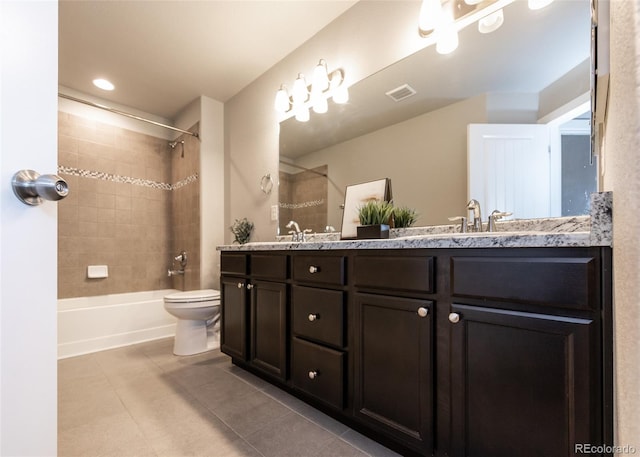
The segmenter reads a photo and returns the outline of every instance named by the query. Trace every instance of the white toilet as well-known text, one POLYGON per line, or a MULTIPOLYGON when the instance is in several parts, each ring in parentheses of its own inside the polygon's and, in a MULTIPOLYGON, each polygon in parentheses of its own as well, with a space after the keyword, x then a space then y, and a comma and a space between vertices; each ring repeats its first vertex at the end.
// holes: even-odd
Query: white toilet
POLYGON ((178 355, 191 355, 219 348, 219 333, 216 329, 220 311, 220 291, 207 289, 172 293, 164 296, 164 306, 167 311, 178 319, 176 328, 173 354, 178 355))

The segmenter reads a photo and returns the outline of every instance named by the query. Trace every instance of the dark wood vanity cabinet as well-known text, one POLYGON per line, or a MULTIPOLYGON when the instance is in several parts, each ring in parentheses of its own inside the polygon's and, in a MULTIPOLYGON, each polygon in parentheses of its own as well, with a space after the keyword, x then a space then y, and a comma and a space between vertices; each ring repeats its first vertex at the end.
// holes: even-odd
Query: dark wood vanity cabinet
POLYGON ((222 350, 242 366, 269 375, 268 379, 404 455, 439 456, 527 456, 563 457, 576 455, 575 446, 581 444, 599 445, 612 443, 611 249, 607 248, 494 248, 486 249, 419 249, 222 253, 222 350))
POLYGON ((377 433, 384 435, 423 455, 433 454, 435 409, 434 404, 434 301, 428 298, 433 289, 433 256, 362 253, 355 256, 353 278, 356 290, 353 300, 354 320, 352 327, 354 374, 354 416, 377 433))
POLYGON ((329 407, 342 412, 347 406, 348 368, 347 317, 347 294, 345 287, 347 260, 343 254, 329 254, 321 255, 292 255, 291 323, 291 383, 294 389, 301 391, 329 407))
POLYGON ((222 298, 221 351, 240 361, 246 362, 253 367, 269 375, 283 380, 287 379, 287 354, 288 346, 287 323, 287 297, 288 257, 284 255, 262 254, 226 254, 221 256, 221 266, 222 276, 221 280, 222 298), (236 276, 241 270, 245 271, 243 276, 236 276), (244 263, 237 258, 244 255, 244 263), (235 276, 227 276, 228 272, 235 276))
POLYGON ((610 300, 607 296, 609 270, 607 255, 601 256, 599 250, 575 250, 537 251, 533 250, 519 252, 497 250, 493 255, 451 256, 452 302, 449 315, 451 342, 449 366, 451 375, 451 456, 559 456, 576 456, 575 445, 587 443, 610 444, 605 411, 607 378, 610 342, 603 344, 603 335, 610 324, 610 300))

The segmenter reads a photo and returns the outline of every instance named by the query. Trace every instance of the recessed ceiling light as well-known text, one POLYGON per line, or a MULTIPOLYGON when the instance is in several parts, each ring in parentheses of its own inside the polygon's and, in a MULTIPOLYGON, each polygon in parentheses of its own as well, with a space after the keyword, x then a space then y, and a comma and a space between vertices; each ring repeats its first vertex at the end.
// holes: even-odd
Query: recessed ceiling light
POLYGON ((93 79, 93 84, 97 87, 103 90, 110 91, 114 90, 115 86, 109 81, 105 79, 93 79))

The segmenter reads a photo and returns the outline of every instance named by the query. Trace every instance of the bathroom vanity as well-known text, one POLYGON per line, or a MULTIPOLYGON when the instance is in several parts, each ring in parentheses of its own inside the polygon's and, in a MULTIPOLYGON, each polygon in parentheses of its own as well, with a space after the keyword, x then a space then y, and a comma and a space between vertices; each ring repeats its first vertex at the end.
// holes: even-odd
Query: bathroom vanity
POLYGON ((612 330, 611 249, 606 240, 594 240, 594 230, 567 233, 549 232, 414 235, 385 240, 252 243, 242 246, 221 246, 222 327, 221 348, 237 365, 259 375, 363 433, 405 455, 437 456, 575 456, 575 444, 612 444, 612 330))

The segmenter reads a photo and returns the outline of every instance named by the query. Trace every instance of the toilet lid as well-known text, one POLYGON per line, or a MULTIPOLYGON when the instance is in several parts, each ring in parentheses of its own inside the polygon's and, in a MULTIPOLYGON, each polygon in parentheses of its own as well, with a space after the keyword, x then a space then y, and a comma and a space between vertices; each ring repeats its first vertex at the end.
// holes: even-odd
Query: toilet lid
POLYGON ((165 302, 174 303, 194 303, 215 300, 220 298, 220 292, 216 290, 210 289, 203 290, 196 290, 180 292, 177 292, 169 294, 164 297, 165 302))

